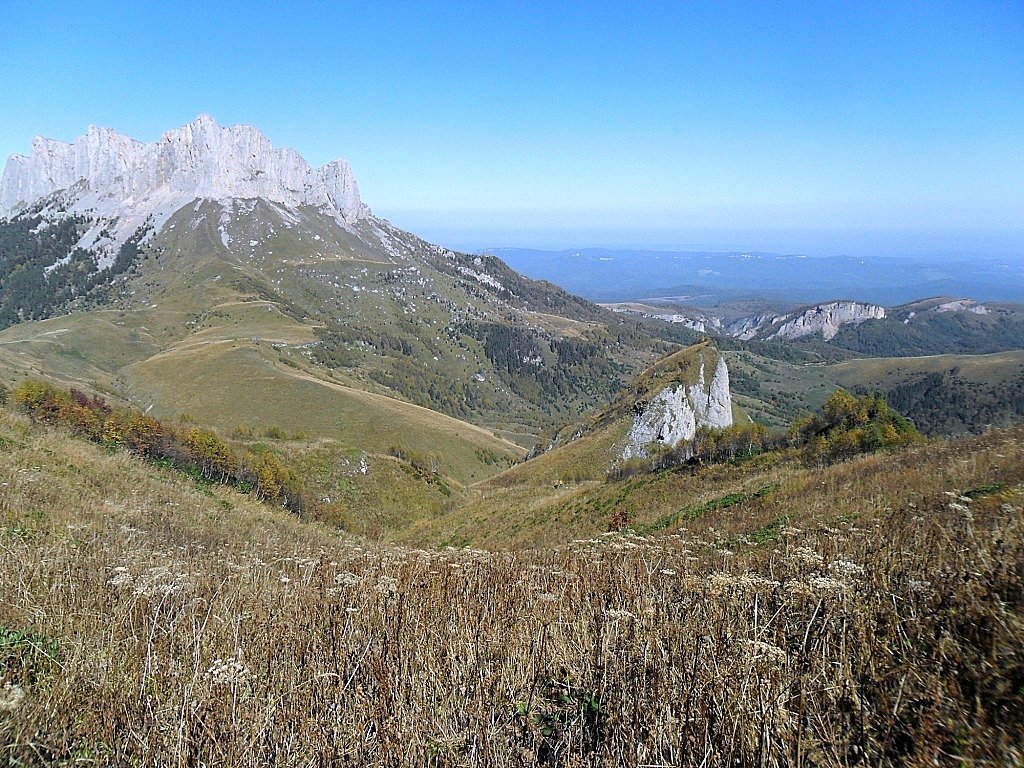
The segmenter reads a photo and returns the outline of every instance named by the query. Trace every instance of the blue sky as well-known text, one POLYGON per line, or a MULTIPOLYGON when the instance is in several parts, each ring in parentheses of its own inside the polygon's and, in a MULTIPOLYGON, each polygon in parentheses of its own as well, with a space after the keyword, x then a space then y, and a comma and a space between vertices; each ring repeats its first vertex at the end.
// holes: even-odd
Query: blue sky
POLYGON ((454 245, 715 244, 813 251, 872 249, 879 252, 1024 251, 1024 4, 1017 2, 835 3, 456 3, 67 3, 7 1, 0 12, 0 153, 26 152, 35 133, 70 140, 91 124, 105 125, 148 141, 206 111, 223 123, 246 122, 259 126, 275 144, 294 147, 315 165, 340 156, 350 159, 366 202, 396 223, 454 245))

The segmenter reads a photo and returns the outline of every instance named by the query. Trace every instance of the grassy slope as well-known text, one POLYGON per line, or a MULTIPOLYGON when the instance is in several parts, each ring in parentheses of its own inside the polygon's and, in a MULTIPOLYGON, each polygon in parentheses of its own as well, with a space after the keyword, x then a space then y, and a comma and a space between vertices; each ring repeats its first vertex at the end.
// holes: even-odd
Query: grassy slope
POLYGON ((724 352, 730 372, 730 380, 734 401, 756 421, 774 427, 786 428, 797 415, 818 410, 837 386, 828 374, 828 367, 818 363, 793 363, 768 357, 743 349, 724 352))
MULTIPOLYGON (((937 442, 895 457, 868 457, 812 474, 781 467, 777 494, 707 511, 667 537, 611 536, 556 549, 514 553, 432 552, 372 545, 290 517, 225 489, 207 489, 122 454, 113 454, 0 412, 0 762, 15 764, 143 764, 300 765, 343 760, 362 765, 676 764, 846 764, 851 754, 872 764, 942 764, 952 755, 1007 765, 1024 734, 1020 634, 1024 627, 1020 566, 1024 559, 1024 432, 1000 432, 958 443, 937 442)), ((696 501, 680 484, 694 480, 668 477, 651 482, 679 505, 696 501)), ((750 489, 763 482, 756 468, 744 470, 750 489)), ((706 477, 708 495, 726 490, 706 477)))
POLYGON ((833 345, 851 350, 863 355, 884 356, 907 355, 924 355, 944 353, 979 354, 1011 350, 1021 346, 1024 335, 1024 306, 1015 304, 991 304, 988 314, 980 315, 968 311, 942 312, 927 311, 927 307, 936 305, 942 300, 928 300, 895 308, 884 320, 873 320, 857 325, 844 326, 831 341, 833 345), (918 312, 912 319, 907 316, 912 310, 918 312))
MULTIPOLYGON (((612 333, 621 334, 621 319, 546 285, 525 280, 496 261, 449 254, 398 231, 369 224, 356 236, 313 211, 287 212, 264 201, 237 202, 229 215, 209 201, 182 209, 155 239, 132 278, 118 285, 118 309, 84 312, 11 328, 0 334, 0 380, 13 385, 29 374, 96 391, 165 417, 183 416, 226 429, 280 427, 288 433, 337 440, 345 447, 380 453, 395 445, 424 456, 443 455, 441 470, 462 484, 485 478, 532 445, 539 428, 578 416, 599 397, 584 380, 564 402, 538 404, 494 373, 480 340, 467 331, 467 324, 512 322, 546 339, 578 339, 613 322, 612 333), (354 331, 333 371, 318 364, 312 348, 324 326, 354 331), (443 395, 461 417, 455 419, 408 404, 431 388, 444 389, 456 385, 443 395), (509 290, 501 296, 472 276, 477 269, 493 273, 509 290), (414 352, 370 349, 386 333, 389 343, 411 344, 414 352)), ((614 345, 615 366, 631 371, 663 344, 634 329, 627 343, 614 345)))
POLYGON ((828 367, 825 372, 826 377, 841 386, 853 389, 872 387, 888 389, 916 374, 942 372, 958 368, 962 377, 968 380, 986 383, 1019 377, 1024 369, 1024 349, 981 355, 957 355, 949 354, 918 357, 868 358, 851 360, 828 367))
MULTIPOLYGON (((643 372, 632 387, 592 420, 580 436, 471 488, 460 503, 442 515, 424 518, 397 536, 402 540, 473 546, 534 546, 626 527, 646 531, 669 531, 685 523, 687 518, 704 518, 702 510, 727 498, 736 513, 749 518, 754 510, 769 510, 766 524, 788 507, 799 505, 805 494, 812 493, 817 470, 804 469, 794 453, 774 453, 739 464, 689 467, 619 481, 606 478, 631 422, 633 402, 677 380, 690 381, 701 354, 713 361, 714 350, 700 343, 668 357, 643 372)), ((794 369, 820 382, 814 395, 822 399, 836 388, 821 365, 794 369)), ((876 458, 876 462, 892 461, 896 467, 902 459, 876 458)))
MULTIPOLYGON (((274 294, 272 287, 254 265, 234 259, 222 245, 210 216, 202 225, 177 234, 186 219, 176 216, 168 233, 157 242, 158 252, 145 260, 122 309, 94 311, 14 326, 0 333, 0 381, 16 384, 25 374, 51 378, 63 384, 95 390, 164 417, 185 417, 227 430, 241 426, 280 427, 290 434, 302 433, 311 438, 337 440, 343 446, 380 454, 397 445, 425 456, 441 456, 440 470, 463 484, 493 474, 499 466, 480 459, 481 452, 490 452, 504 459, 521 456, 523 448, 485 429, 366 389, 366 382, 340 382, 310 363, 302 347, 316 339, 314 324, 297 318, 294 307, 261 297, 274 294)), ((286 229, 270 238, 270 250, 289 246, 286 229)), ((348 242, 345 250, 356 260, 361 253, 348 242)))
MULTIPOLYGON (((816 470, 803 469, 793 455, 776 454, 735 466, 708 466, 618 481, 604 480, 613 455, 612 447, 623 437, 629 426, 621 419, 611 420, 582 437, 505 472, 474 488, 463 504, 442 516, 422 520, 399 537, 441 544, 495 546, 510 543, 522 547, 561 541, 565 536, 587 536, 625 526, 644 531, 665 531, 686 524, 687 517, 704 519, 702 509, 742 495, 729 514, 768 523, 784 514, 786 509, 803 506, 809 493, 812 504, 827 508, 832 501, 814 501, 816 470)), ((776 377, 765 376, 765 385, 793 390, 808 381, 807 411, 817 407, 838 386, 889 386, 914 373, 959 367, 964 377, 981 382, 1018 375, 1024 365, 1024 351, 991 355, 855 360, 831 366, 814 365, 796 366, 780 363, 776 377)), ((676 354, 648 370, 638 380, 637 388, 610 409, 624 411, 637 393, 664 385, 675 364, 700 346, 676 354)), ((892 469, 879 482, 896 487, 898 473, 913 466, 901 453, 897 458, 875 457, 863 461, 892 469)), ((746 360, 743 352, 727 353, 734 370, 746 360)), ((757 358, 760 364, 773 363, 765 358, 757 358)))

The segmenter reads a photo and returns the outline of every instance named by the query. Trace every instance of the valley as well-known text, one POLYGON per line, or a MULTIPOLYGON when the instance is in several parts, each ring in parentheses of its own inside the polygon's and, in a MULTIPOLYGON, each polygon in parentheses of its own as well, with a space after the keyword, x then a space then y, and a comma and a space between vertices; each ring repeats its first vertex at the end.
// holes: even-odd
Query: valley
MULTIPOLYGON (((253 126, 221 126, 205 115, 149 144, 97 127, 71 144, 42 139, 7 165, 0 187, 0 569, 0 759, 15 764, 195 764, 670 765, 716 754, 727 765, 940 762, 955 749, 982 763, 1010 759, 1024 731, 1021 669, 1024 472, 1024 307, 994 295, 898 298, 902 303, 783 294, 785 275, 822 269, 822 262, 763 254, 638 254, 604 305, 512 268, 522 252, 462 253, 429 243, 372 213, 342 159, 314 169, 296 151, 277 149, 253 126), (719 264, 733 284, 680 281, 719 264), (644 289, 644 275, 665 260, 663 293, 644 289)), ((559 265, 578 280, 609 279, 579 266, 621 257, 578 251, 559 265)), ((843 282, 876 268, 841 259, 827 262, 843 282)))

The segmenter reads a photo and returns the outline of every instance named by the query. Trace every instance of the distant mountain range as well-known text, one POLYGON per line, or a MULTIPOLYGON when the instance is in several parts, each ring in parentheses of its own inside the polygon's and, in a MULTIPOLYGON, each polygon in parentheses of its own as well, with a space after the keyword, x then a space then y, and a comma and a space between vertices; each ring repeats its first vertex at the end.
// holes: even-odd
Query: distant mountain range
POLYGON ((513 248, 496 248, 487 250, 527 276, 549 281, 593 301, 616 302, 667 296, 701 308, 742 299, 771 299, 803 304, 842 297, 891 307, 931 296, 969 296, 979 301, 1024 302, 1024 254, 1008 254, 1005 259, 965 259, 932 260, 897 257, 860 258, 840 256, 827 257, 749 252, 702 252, 595 249, 548 251, 513 248))
POLYGON ((835 348, 870 356, 899 356, 956 353, 984 354, 1021 348, 1024 344, 1024 305, 1011 303, 981 303, 965 298, 935 297, 892 307, 842 300, 801 307, 783 307, 779 304, 742 302, 727 302, 709 309, 688 306, 670 298, 604 304, 608 308, 620 313, 681 325, 701 333, 750 341, 829 342, 835 348))

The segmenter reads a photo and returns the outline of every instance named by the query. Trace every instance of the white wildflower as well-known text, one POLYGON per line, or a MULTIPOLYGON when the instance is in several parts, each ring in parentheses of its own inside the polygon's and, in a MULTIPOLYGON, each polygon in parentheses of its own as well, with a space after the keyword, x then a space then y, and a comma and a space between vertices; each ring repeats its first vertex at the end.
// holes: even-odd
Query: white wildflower
POLYGON ((819 566, 823 564, 824 560, 821 554, 807 547, 797 547, 792 550, 791 555, 793 559, 809 566, 819 566))
POLYGON ((183 573, 176 573, 167 566, 157 566, 149 569, 135 580, 133 593, 137 596, 152 597, 166 597, 184 591, 188 585, 188 576, 183 573))
POLYGON ((808 582, 813 589, 821 591, 841 591, 845 588, 846 584, 841 581, 826 577, 817 576, 811 578, 808 582))
POLYGON ((609 619, 616 620, 635 620, 636 618, 635 614, 625 609, 605 609, 605 614, 609 619))
POLYGON ((864 576, 865 572, 864 567, 854 562, 842 560, 832 562, 829 566, 829 570, 836 576, 848 578, 864 576))
POLYGON ((787 656, 786 652, 781 648, 772 644, 754 640, 749 640, 744 642, 747 648, 755 659, 761 659, 779 663, 785 663, 787 656))
POLYGON ((108 580, 108 584, 115 587, 125 587, 129 586, 133 583, 134 578, 129 569, 124 566, 113 567, 113 576, 108 580))
POLYGON ((216 658, 206 672, 206 676, 214 684, 233 684, 243 681, 250 673, 238 657, 230 656, 225 658, 216 658))

